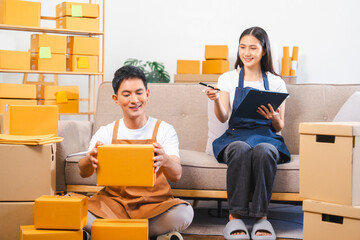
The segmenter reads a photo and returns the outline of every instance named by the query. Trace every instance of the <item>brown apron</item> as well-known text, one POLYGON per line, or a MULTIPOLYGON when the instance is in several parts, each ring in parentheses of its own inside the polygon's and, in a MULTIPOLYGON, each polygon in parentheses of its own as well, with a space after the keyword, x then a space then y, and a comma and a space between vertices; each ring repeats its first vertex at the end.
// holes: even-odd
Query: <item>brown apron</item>
MULTIPOLYGON (((160 168, 156 175, 156 179, 154 187, 137 187, 115 186, 107 186, 90 198, 88 203, 89 211, 98 217, 110 219, 146 219, 154 217, 164 212, 173 206, 183 203, 189 204, 182 200, 173 197, 173 194, 169 184, 165 176, 160 168)), ((161 121, 157 120, 153 133, 152 139, 136 140, 118 140, 117 137, 119 122, 119 120, 115 122, 112 140, 112 144, 151 144, 156 141, 157 132, 161 121)))

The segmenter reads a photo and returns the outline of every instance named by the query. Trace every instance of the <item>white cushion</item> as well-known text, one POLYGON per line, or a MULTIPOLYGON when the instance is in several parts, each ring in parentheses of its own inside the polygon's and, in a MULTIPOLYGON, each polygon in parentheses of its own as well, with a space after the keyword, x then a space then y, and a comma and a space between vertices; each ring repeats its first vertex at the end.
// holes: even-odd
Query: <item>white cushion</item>
POLYGON ((343 105, 333 120, 333 122, 343 122, 356 121, 360 121, 360 107, 359 109, 360 101, 360 93, 358 90, 357 92, 353 93, 343 105))
POLYGON ((214 105, 213 101, 208 99, 208 138, 206 148, 206 153, 210 155, 214 156, 213 151, 212 144, 215 139, 219 137, 227 130, 228 126, 228 121, 224 122, 226 123, 221 123, 217 118, 215 115, 214 110, 214 105))

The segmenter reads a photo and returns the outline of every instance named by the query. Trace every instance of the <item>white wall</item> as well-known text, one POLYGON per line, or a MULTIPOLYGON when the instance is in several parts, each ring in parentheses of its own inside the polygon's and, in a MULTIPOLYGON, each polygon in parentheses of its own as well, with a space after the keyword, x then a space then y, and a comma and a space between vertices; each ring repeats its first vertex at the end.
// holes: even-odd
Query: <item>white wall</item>
POLYGON ((359 56, 360 50, 360 1, 354 0, 207 0, 136 0, 126 1, 106 0, 106 59, 105 64, 106 80, 110 81, 115 70, 119 68, 127 58, 136 58, 146 60, 156 60, 164 63, 166 68, 172 77, 176 72, 176 60, 181 59, 204 60, 204 45, 209 44, 221 44, 228 45, 231 64, 235 61, 237 49, 238 39, 242 31, 251 26, 261 26, 267 31, 273 49, 274 61, 276 65, 282 55, 282 46, 299 46, 299 56, 298 83, 359 83, 358 71, 360 64, 359 56))

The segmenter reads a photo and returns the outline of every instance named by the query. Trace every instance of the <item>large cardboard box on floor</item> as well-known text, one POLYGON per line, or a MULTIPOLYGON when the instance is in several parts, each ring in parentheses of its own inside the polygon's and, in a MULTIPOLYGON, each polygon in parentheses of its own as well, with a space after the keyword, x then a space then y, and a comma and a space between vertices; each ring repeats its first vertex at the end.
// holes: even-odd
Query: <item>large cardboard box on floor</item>
POLYGON ((27 26, 40 27, 40 2, 25 1, 11 0, 0 0, 0 24, 14 25, 27 26))
POLYGON ((14 99, 18 98, 23 99, 36 99, 36 86, 31 84, 22 84, 4 83, 0 83, 0 98, 9 98, 14 99))
POLYGON ((93 55, 98 56, 99 54, 100 39, 97 37, 90 37, 72 36, 68 36, 67 42, 68 41, 67 49, 67 53, 73 55, 93 55))
POLYGON ((56 35, 42 34, 34 34, 32 35, 31 36, 31 52, 35 53, 39 53, 40 49, 40 47, 49 47, 51 51, 51 53, 60 54, 66 54, 67 42, 67 37, 65 36, 56 35))
POLYGON ((226 72, 229 71, 229 61, 225 60, 207 60, 202 62, 202 73, 205 74, 221 74, 226 72))
POLYGON ((74 16, 75 13, 77 17, 94 18, 98 18, 99 16, 99 5, 97 4, 82 3, 72 2, 64 2, 62 3, 57 5, 56 8, 56 16, 57 18, 67 16, 74 16))
POLYGON ((22 135, 26 136, 35 135, 35 136, 40 135, 54 134, 54 136, 58 136, 58 122, 59 116, 58 111, 58 107, 49 105, 47 106, 25 106, 7 105, 5 112, 5 120, 4 118, 5 126, 5 134, 18 135, 22 135))
POLYGON ((177 74, 200 74, 200 61, 198 60, 177 60, 177 74))
POLYGON ((23 70, 30 70, 30 54, 29 52, 17 51, 4 50, 0 50, 0 68, 2 69, 23 70))
POLYGON ((222 60, 227 60, 228 58, 228 46, 226 45, 206 45, 205 48, 205 59, 208 60, 217 60, 215 59, 222 60))
POLYGON ((301 123, 299 128, 300 136, 300 146, 299 150, 300 156, 300 196, 304 198, 347 205, 360 205, 360 122, 346 122, 342 123, 338 122, 301 123))
POLYGON ((37 100, 33 99, 35 100, 25 99, 26 100, 20 99, 0 99, 0 114, 4 114, 6 109, 6 105, 19 105, 36 106, 37 104, 37 100))
POLYGON ((51 54, 51 57, 47 58, 43 58, 37 53, 32 53, 31 56, 31 69, 33 70, 44 71, 48 71, 65 72, 66 70, 66 55, 64 54, 51 54))
POLYGON ((134 186, 149 187, 154 186, 156 176, 154 172, 153 162, 154 152, 154 148, 152 144, 110 144, 108 145, 103 145, 98 147, 98 152, 97 156, 99 161, 99 166, 97 170, 97 185, 104 186, 134 186))
MULTIPOLYGON (((0 202, 0 240, 16 240, 20 239, 20 225, 32 225, 34 222, 34 202, 0 202)), ((0 194, 5 194, 7 193, 1 192, 0 194)))
POLYGON ((64 230, 41 229, 36 229, 33 225, 24 225, 20 227, 19 231, 21 236, 21 240, 83 240, 83 231, 81 230, 74 231, 64 230))
POLYGON ((337 240, 341 239, 352 240, 360 240, 360 206, 352 206, 336 204, 311 200, 304 200, 303 203, 304 216, 303 235, 303 240, 337 240))
POLYGON ((77 196, 49 196, 45 195, 40 197, 35 200, 34 223, 35 228, 40 229, 59 229, 76 230, 80 230, 87 224, 88 204, 88 198, 84 196, 83 197, 77 196))
POLYGON ((55 192, 56 184, 56 164, 55 160, 56 144, 48 144, 35 146, 8 144, 0 144, 0 201, 33 201, 41 195, 53 195, 55 192))
POLYGON ((72 30, 83 31, 98 32, 99 30, 100 24, 99 19, 88 18, 70 17, 62 17, 56 19, 56 27, 62 29, 68 29, 72 30))
POLYGON ((91 230, 91 238, 94 240, 104 240, 113 239, 120 240, 124 239, 129 240, 148 240, 148 219, 96 219, 93 224, 91 230))
POLYGON ((67 70, 73 72, 79 72, 94 73, 98 73, 99 71, 99 67, 98 56, 74 55, 69 55, 67 59, 67 70))

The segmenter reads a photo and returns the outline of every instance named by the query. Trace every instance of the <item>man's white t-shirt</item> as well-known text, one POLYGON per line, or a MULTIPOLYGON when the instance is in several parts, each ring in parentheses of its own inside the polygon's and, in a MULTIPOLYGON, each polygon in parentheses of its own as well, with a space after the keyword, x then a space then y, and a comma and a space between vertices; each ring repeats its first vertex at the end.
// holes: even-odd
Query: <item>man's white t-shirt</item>
MULTIPOLYGON (((167 155, 176 155, 179 159, 179 143, 177 134, 173 126, 163 121, 161 121, 156 138, 156 141, 162 146, 164 150, 167 155)), ((138 129, 130 129, 125 126, 123 119, 120 119, 118 128, 117 139, 138 140, 147 139, 151 139, 153 132, 157 119, 149 117, 147 122, 142 128, 138 129)), ((100 141, 105 144, 111 144, 112 142, 113 131, 115 123, 115 121, 107 125, 100 127, 91 139, 88 151, 91 151, 94 147, 97 141, 100 141)))
MULTIPOLYGON (((239 74, 236 69, 232 71, 230 71, 223 74, 218 78, 218 82, 217 87, 223 91, 229 92, 230 97, 230 101, 231 109, 233 104, 235 92, 236 87, 238 86, 239 74)), ((282 78, 268 72, 267 75, 268 80, 269 84, 269 89, 270 91, 287 93, 286 85, 282 78)), ((250 87, 255 88, 261 90, 265 90, 263 80, 259 81, 244 81, 244 87, 250 87)))

